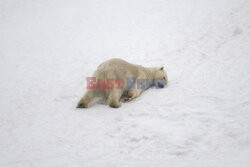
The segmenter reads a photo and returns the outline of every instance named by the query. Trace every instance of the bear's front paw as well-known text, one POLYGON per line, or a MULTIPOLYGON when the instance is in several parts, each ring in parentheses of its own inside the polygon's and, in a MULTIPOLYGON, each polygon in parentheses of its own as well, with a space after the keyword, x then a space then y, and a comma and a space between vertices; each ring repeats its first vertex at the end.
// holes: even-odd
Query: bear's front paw
POLYGON ((130 97, 126 97, 128 98, 124 98, 124 102, 129 102, 133 99, 130 97))

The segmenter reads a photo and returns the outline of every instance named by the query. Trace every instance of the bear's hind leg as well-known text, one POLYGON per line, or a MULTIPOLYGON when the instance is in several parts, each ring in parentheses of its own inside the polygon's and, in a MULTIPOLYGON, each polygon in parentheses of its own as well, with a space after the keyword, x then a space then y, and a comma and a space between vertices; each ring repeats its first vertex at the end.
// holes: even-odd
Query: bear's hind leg
POLYGON ((77 108, 88 108, 88 104, 93 100, 95 96, 94 95, 94 90, 91 89, 87 90, 87 91, 83 97, 82 97, 78 103, 77 108))
POLYGON ((113 108, 118 108, 120 107, 120 103, 119 101, 122 95, 122 91, 121 90, 117 91, 119 90, 111 90, 109 95, 108 98, 108 105, 113 108))

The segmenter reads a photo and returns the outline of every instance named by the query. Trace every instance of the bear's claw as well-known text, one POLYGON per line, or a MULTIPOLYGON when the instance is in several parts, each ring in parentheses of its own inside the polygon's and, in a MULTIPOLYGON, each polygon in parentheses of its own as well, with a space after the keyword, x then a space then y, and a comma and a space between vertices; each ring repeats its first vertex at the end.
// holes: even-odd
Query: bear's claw
POLYGON ((83 103, 79 103, 77 106, 77 108, 88 108, 88 106, 87 105, 83 103))
POLYGON ((133 99, 131 97, 130 98, 126 98, 125 97, 124 102, 129 102, 133 99))

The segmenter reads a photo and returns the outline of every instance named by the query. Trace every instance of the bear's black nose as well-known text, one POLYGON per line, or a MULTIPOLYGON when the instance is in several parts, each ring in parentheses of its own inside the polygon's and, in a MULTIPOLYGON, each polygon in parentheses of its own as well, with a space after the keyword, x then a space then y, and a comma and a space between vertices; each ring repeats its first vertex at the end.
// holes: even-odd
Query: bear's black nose
POLYGON ((159 82, 158 85, 159 88, 163 88, 165 86, 163 84, 159 82))

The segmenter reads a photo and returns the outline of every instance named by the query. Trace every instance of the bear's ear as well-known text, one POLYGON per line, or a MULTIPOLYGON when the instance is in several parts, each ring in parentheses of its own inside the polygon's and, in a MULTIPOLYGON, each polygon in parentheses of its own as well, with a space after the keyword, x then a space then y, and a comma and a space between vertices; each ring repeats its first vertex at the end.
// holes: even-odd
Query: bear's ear
POLYGON ((163 65, 160 69, 161 70, 165 69, 164 68, 163 65))

